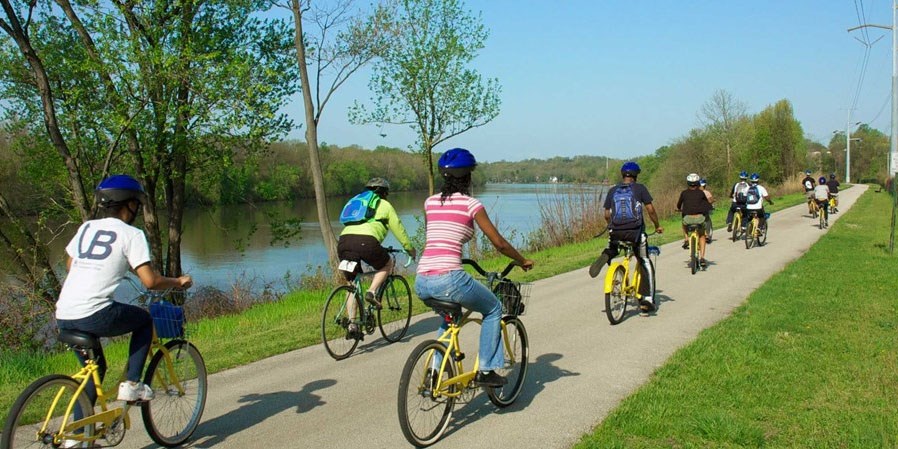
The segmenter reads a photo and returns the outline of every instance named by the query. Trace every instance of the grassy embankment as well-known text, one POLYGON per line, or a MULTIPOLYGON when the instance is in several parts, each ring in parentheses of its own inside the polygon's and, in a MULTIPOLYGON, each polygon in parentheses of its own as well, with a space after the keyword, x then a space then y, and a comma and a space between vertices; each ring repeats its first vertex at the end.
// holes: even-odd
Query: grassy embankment
MULTIPOLYGON (((210 373, 245 364, 288 351, 320 343, 320 313, 328 291, 296 291, 286 295, 280 301, 256 305, 241 314, 203 320, 195 324, 191 332, 191 340, 201 351, 210 373)), ((5 416, 16 397, 30 382, 46 374, 76 372, 77 363, 72 353, 14 353, 0 350, 0 422, 5 421, 5 416)), ((526 273, 518 271, 512 274, 516 280, 531 281, 582 268, 590 264, 606 244, 604 238, 591 241, 561 246, 525 254, 536 261, 536 268, 526 273)), ((111 387, 116 383, 127 356, 127 341, 117 341, 105 346, 105 351, 110 364, 109 373, 104 384, 111 387)), ((660 244, 682 238, 679 232, 679 219, 673 217, 663 220, 665 234, 652 237, 652 244, 660 244)), ((797 193, 774 199, 777 205, 767 208, 772 211, 803 202, 803 197, 797 193)), ((500 269, 508 261, 503 257, 482 261, 482 265, 489 270, 500 269)), ((725 221, 726 209, 717 209, 713 218, 716 228, 725 221)), ((420 301, 413 299, 416 314, 429 311, 420 301)))
POLYGON ((888 255, 890 197, 871 188, 808 252, 749 296, 748 300, 727 319, 701 333, 693 343, 677 352, 647 383, 615 409, 591 435, 584 436, 577 448, 735 448, 747 447, 805 448, 898 448, 898 306, 896 302, 898 255, 888 255))

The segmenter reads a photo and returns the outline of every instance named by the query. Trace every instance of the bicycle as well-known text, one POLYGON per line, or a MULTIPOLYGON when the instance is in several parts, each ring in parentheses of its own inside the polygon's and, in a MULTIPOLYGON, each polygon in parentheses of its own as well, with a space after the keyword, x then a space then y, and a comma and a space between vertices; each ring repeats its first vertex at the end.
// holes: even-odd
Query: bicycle
MULTIPOLYGON (((822 211, 818 215, 818 226, 820 230, 825 229, 828 225, 828 210, 824 207, 817 205, 818 209, 822 211)), ((824 200, 820 202, 827 201, 827 202, 830 200, 824 200)))
POLYGON ((836 194, 832 194, 829 200, 829 209, 830 213, 838 213, 838 198, 836 194))
POLYGON ((745 228, 742 223, 743 212, 744 208, 738 206, 733 215, 732 228, 732 241, 735 242, 741 239, 745 231, 745 228))
MULTIPOLYGON (((636 244, 628 241, 618 241, 623 253, 622 259, 612 263, 607 271, 604 285, 605 299, 605 311, 610 324, 615 325, 622 321, 625 315, 628 301, 632 300, 637 303, 643 297, 638 293, 642 280, 642 276, 639 269, 633 269, 631 275, 630 261, 635 258, 636 244)), ((660 247, 648 245, 649 264, 654 276, 655 270, 655 264, 652 259, 660 256, 660 247)), ((652 291, 652 296, 655 297, 655 291, 652 291)), ((638 265, 638 261, 634 262, 638 265)))
MULTIPOLYGON (((410 443, 418 447, 428 446, 438 441, 446 430, 456 401, 467 402, 471 400, 479 386, 475 380, 479 367, 479 356, 475 356, 472 369, 466 370, 463 365, 465 354, 460 347, 460 331, 470 322, 480 323, 482 319, 470 318, 471 310, 464 311, 459 303, 430 299, 423 302, 441 315, 448 325, 448 329, 436 340, 431 339, 421 343, 412 351, 403 368, 400 381, 397 406, 400 426, 405 437, 410 443)), ((501 387, 487 387, 486 392, 491 402, 498 407, 507 407, 517 399, 522 389, 528 366, 529 340, 523 324, 517 316, 523 314, 526 301, 529 297, 531 284, 510 281, 506 276, 516 264, 512 261, 501 273, 484 271, 474 260, 463 259, 462 263, 470 265, 485 278, 485 282, 503 303, 503 317, 500 322, 505 361, 504 368, 495 371, 507 379, 507 384, 501 387)))
MULTIPOLYGON (((375 294, 381 300, 381 308, 377 309, 375 305, 363 303, 363 299, 367 288, 363 288, 362 279, 372 277, 377 271, 368 271, 357 275, 349 285, 340 285, 332 291, 325 303, 321 323, 322 340, 325 348, 329 355, 336 360, 342 360, 350 356, 364 336, 362 332, 372 335, 376 326, 385 340, 391 343, 399 341, 406 333, 409 326, 412 311, 411 290, 405 278, 391 271, 387 279, 375 294), (359 333, 352 333, 348 327, 352 323, 359 325, 359 333)), ((393 266, 395 270, 395 253, 402 253, 408 255, 403 249, 386 248, 394 259, 393 266)), ((348 266, 357 262, 341 261, 341 267, 351 272, 355 266, 348 266)), ((408 267, 412 259, 408 257, 403 267, 408 267)))
POLYGON ((700 238, 698 232, 698 230, 701 225, 685 225, 688 235, 688 244, 690 256, 690 262, 689 264, 693 275, 700 269, 705 270, 704 266, 700 264, 699 249, 700 238))
MULTIPOLYGON (((144 382, 155 391, 155 398, 149 401, 129 402, 119 405, 110 405, 116 398, 116 392, 108 393, 102 389, 99 364, 95 359, 95 350, 100 348, 100 339, 92 334, 74 330, 60 330, 58 340, 86 358, 85 366, 71 376, 56 374, 45 376, 31 383, 15 401, 5 424, 0 445, 4 449, 31 447, 108 447, 120 444, 130 426, 129 411, 132 406, 140 405, 143 423, 149 436, 159 445, 170 447, 181 445, 192 435, 198 425, 204 410, 208 387, 205 363, 197 348, 185 339, 183 309, 163 300, 172 290, 150 291, 140 289, 132 279, 126 278, 142 293, 140 298, 146 299, 154 319, 151 358, 144 375, 144 382), (96 410, 85 390, 92 380, 97 393, 96 410)), ((126 369, 118 381, 126 380, 126 369)))
MULTIPOLYGON (((748 211, 750 219, 743 237, 745 243, 746 249, 750 249, 756 245, 760 247, 766 243, 767 233, 767 226, 760 227, 760 220, 757 210, 750 210, 748 211)), ((769 219, 769 213, 765 213, 765 219, 769 219)))

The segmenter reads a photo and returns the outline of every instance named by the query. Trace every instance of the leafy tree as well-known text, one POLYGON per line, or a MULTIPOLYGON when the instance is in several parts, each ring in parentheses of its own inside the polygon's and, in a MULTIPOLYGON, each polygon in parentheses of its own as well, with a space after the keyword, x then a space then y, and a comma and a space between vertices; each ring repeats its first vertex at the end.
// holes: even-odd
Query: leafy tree
POLYGON ((383 48, 383 42, 379 37, 382 29, 381 25, 386 13, 383 8, 376 8, 373 14, 367 17, 353 15, 352 0, 338 0, 322 7, 310 0, 291 0, 282 5, 292 12, 295 27, 294 44, 298 66, 302 82, 303 103, 305 112, 306 136, 319 222, 323 239, 335 277, 338 260, 335 238, 328 215, 327 201, 318 144, 318 127, 324 108, 333 94, 349 77, 375 57, 383 48), (303 32, 306 21, 311 25, 312 33, 303 32), (315 69, 314 80, 310 78, 308 69, 310 65, 315 69))
POLYGON ((459 0, 396 0, 396 11, 386 20, 388 42, 381 57, 377 60, 369 86, 374 94, 372 110, 356 102, 349 119, 355 123, 371 123, 408 125, 417 133, 419 146, 429 177, 428 190, 433 194, 433 147, 455 136, 488 123, 498 115, 500 104, 500 87, 496 79, 483 80, 479 74, 469 66, 483 46, 488 34, 479 17, 464 11, 459 0))
POLYGON ((730 177, 734 170, 734 147, 738 140, 738 125, 746 116, 747 106, 734 98, 732 94, 724 90, 717 90, 707 102, 701 107, 700 116, 715 143, 722 145, 725 153, 725 171, 730 177))

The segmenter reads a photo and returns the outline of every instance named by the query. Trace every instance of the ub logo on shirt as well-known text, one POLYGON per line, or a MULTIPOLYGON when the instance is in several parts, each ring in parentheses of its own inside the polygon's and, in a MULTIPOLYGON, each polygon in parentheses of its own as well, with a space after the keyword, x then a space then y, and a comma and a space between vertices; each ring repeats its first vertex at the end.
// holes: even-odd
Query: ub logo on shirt
POLYGON ((82 251, 84 238, 89 228, 87 224, 79 240, 78 251, 78 256, 80 259, 103 260, 110 256, 112 252, 112 245, 117 239, 117 234, 113 231, 108 231, 100 230, 96 232, 86 251, 82 251))

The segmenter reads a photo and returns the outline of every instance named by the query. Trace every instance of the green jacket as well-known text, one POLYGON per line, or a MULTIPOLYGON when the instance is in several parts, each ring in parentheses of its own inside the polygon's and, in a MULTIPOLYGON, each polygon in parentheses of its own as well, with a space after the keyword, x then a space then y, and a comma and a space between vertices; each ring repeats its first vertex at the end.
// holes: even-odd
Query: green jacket
POLYGON ((393 206, 385 199, 381 198, 373 219, 367 222, 359 224, 345 226, 340 235, 363 235, 375 237, 378 242, 383 242, 387 235, 388 230, 392 232, 403 247, 407 251, 412 249, 407 233, 398 216, 393 206))

